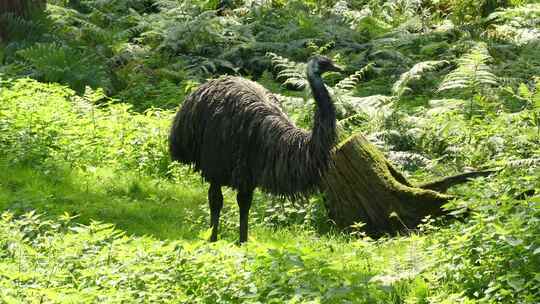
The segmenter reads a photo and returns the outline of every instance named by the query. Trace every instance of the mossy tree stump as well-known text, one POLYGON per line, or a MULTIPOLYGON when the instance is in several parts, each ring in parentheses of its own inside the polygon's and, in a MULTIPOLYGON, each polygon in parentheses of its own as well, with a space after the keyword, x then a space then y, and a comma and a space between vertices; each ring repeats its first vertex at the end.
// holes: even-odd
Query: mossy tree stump
POLYGON ((326 204, 330 217, 340 229, 346 229, 358 222, 363 222, 368 233, 372 235, 402 231, 416 227, 426 215, 439 216, 447 212, 441 207, 453 197, 434 190, 444 191, 452 185, 464 182, 473 177, 490 175, 493 171, 471 172, 454 176, 438 181, 418 186, 412 185, 399 171, 394 168, 377 148, 361 135, 353 135, 336 148, 333 157, 334 165, 323 178, 322 189, 326 196, 326 204))

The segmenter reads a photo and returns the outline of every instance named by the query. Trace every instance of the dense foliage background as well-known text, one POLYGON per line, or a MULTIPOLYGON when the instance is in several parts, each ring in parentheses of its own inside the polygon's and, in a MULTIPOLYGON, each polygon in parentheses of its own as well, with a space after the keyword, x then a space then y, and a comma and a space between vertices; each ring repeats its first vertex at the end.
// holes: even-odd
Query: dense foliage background
POLYGON ((20 2, 29 6, 0 12, 0 211, 0 300, 7 303, 169 302, 199 303, 539 303, 540 294, 540 5, 524 0, 404 0, 299 1, 53 0, 20 2), (452 189, 461 198, 448 204, 458 213, 467 208, 469 214, 460 222, 426 218, 425 224, 406 235, 373 240, 365 236, 359 223, 349 235, 336 231, 325 215, 323 194, 304 202, 287 202, 257 192, 250 220, 252 240, 245 246, 237 247, 237 210, 233 191, 227 189, 220 243, 208 244, 207 185, 186 167, 169 162, 166 139, 172 115, 187 94, 208 78, 230 73, 254 79, 278 95, 284 109, 299 126, 310 128, 313 105, 304 75, 305 63, 312 54, 325 54, 347 68, 345 75, 329 74, 326 79, 338 109, 341 136, 361 131, 412 179, 418 182, 475 168, 502 168, 501 173, 452 189))

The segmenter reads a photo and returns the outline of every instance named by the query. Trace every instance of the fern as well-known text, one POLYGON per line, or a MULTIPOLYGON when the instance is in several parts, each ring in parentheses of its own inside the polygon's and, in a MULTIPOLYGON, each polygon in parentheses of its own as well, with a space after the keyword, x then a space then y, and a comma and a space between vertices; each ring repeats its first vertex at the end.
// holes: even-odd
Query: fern
POLYGON ((509 8, 503 9, 505 10, 495 12, 489 15, 486 19, 487 21, 496 22, 511 22, 514 26, 525 27, 532 27, 536 25, 540 24, 540 4, 538 3, 532 4, 531 4, 509 8))
POLYGON ((420 62, 416 64, 408 71, 402 74, 401 75, 398 81, 395 82, 392 88, 393 94, 398 97, 402 96, 406 91, 412 91, 408 86, 409 83, 413 81, 419 80, 428 72, 437 70, 444 66, 448 64, 448 62, 443 60, 444 61, 428 61, 420 62))
POLYGON ((486 19, 493 24, 483 33, 489 38, 497 40, 501 40, 521 46, 540 40, 540 30, 538 29, 540 26, 540 4, 530 4, 525 6, 512 8, 508 8, 504 10, 490 14, 486 19))
POLYGON ((102 65, 96 64, 97 61, 94 55, 77 50, 73 48, 55 43, 39 43, 17 52, 17 55, 31 64, 34 69, 34 76, 49 82, 59 82, 68 84, 74 89, 81 93, 84 89, 87 84, 94 87, 110 87, 110 85, 105 69, 102 65))
POLYGON ((420 154, 414 152, 406 151, 394 151, 390 150, 392 151, 388 151, 387 156, 389 160, 392 164, 396 165, 405 170, 410 171, 414 171, 420 168, 424 168, 432 165, 432 161, 424 156, 420 154))
POLYGON ((238 73, 238 68, 234 66, 231 62, 220 58, 209 58, 201 56, 188 56, 184 58, 188 64, 185 68, 192 74, 198 74, 211 75, 216 73, 221 70, 225 70, 229 71, 233 73, 238 73))
POLYGON ((69 8, 53 5, 48 5, 49 16, 56 33, 64 38, 74 38, 91 46, 99 45, 100 47, 95 49, 97 53, 106 58, 114 56, 115 52, 123 43, 127 43, 129 39, 138 36, 149 26, 138 13, 132 10, 124 17, 117 18, 110 12, 100 10, 99 2, 87 2, 93 5, 90 13, 85 14, 69 8))
MULTIPOLYGON (((270 57, 273 68, 278 71, 277 80, 282 82, 283 85, 294 89, 301 90, 305 88, 307 84, 307 80, 305 75, 306 63, 297 63, 274 53, 268 52, 265 56, 270 57)), ((369 63, 353 74, 340 81, 334 86, 334 89, 344 92, 352 90, 359 82, 365 78, 366 74, 373 69, 373 64, 369 63)))
POLYGON ((540 77, 533 77, 534 83, 531 87, 524 83, 519 84, 515 93, 512 88, 508 87, 505 90, 512 94, 516 98, 526 102, 528 106, 534 110, 540 110, 540 77))
POLYGON ((445 76, 437 91, 442 91, 456 89, 464 89, 469 90, 473 93, 479 93, 484 88, 490 86, 494 86, 498 84, 497 77, 492 72, 487 63, 492 59, 485 45, 483 44, 477 44, 469 53, 458 59, 458 65, 456 69, 447 75, 445 76))
POLYGON ((269 52, 265 55, 270 58, 273 68, 278 71, 277 80, 282 82, 283 85, 288 87, 292 89, 301 90, 305 88, 307 84, 307 80, 305 75, 306 65, 305 63, 297 63, 286 58, 278 55, 274 53, 269 52))
POLYGON ((422 0, 397 0, 399 1, 393 0, 395 1, 386 1, 382 6, 382 11, 385 12, 385 15, 388 21, 390 21, 394 23, 398 22, 402 20, 407 20, 411 17, 416 15, 420 9, 422 5, 422 0))
POLYGON ((429 116, 435 116, 446 112, 455 110, 460 109, 466 104, 466 101, 461 99, 438 99, 434 100, 430 100, 429 103, 430 109, 425 113, 429 116))
POLYGON ((115 67, 122 66, 138 58, 144 58, 145 56, 149 56, 150 52, 149 49, 134 43, 124 43, 118 45, 116 54, 107 60, 108 66, 115 67))
POLYGON ((409 66, 412 64, 412 60, 401 52, 397 50, 393 49, 378 49, 370 54, 369 58, 374 60, 374 62, 378 67, 395 69, 400 67, 409 66))
POLYGON ((530 88, 526 83, 522 83, 518 86, 516 91, 510 87, 506 87, 505 90, 509 93, 515 98, 524 102, 530 108, 531 112, 531 119, 533 124, 537 129, 537 135, 540 140, 540 77, 534 77, 533 79, 534 83, 530 88))
POLYGON ((12 13, 6 13, 0 12, 0 26, 5 26, 6 28, 1 30, 9 36, 11 40, 16 40, 20 41, 25 40, 29 42, 38 41, 43 38, 44 33, 47 31, 47 27, 43 20, 39 18, 35 18, 32 20, 28 20, 12 13))
POLYGON ((495 40, 500 40, 516 44, 516 45, 521 46, 540 40, 540 30, 533 28, 521 28, 513 26, 508 24, 504 24, 500 25, 495 24, 484 34, 489 38, 495 40))
POLYGON ((523 159, 508 161, 506 164, 507 167, 512 168, 532 168, 540 166, 540 158, 536 157, 534 158, 523 159))
POLYGON ((365 113, 370 117, 374 117, 380 114, 385 115, 389 115, 392 110, 388 105, 391 105, 392 97, 381 95, 371 95, 373 96, 361 97, 348 97, 346 101, 348 105, 352 107, 355 111, 365 113))
POLYGON ((361 11, 351 10, 348 5, 347 1, 337 1, 331 11, 336 15, 340 16, 343 22, 347 23, 351 29, 355 29, 362 19, 372 15, 372 10, 366 5, 361 11))
POLYGON ((356 86, 361 80, 365 79, 367 73, 369 73, 373 68, 373 63, 369 63, 363 67, 359 70, 353 74, 338 82, 335 86, 336 89, 347 91, 353 90, 356 86))

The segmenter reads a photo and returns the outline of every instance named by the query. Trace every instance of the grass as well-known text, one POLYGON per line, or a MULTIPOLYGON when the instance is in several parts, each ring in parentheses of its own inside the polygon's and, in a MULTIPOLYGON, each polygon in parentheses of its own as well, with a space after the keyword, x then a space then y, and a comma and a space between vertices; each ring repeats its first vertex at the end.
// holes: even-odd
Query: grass
POLYGON ((399 239, 377 246, 373 243, 349 238, 339 234, 322 235, 294 226, 271 230, 255 218, 250 235, 252 240, 245 246, 237 246, 237 212, 231 191, 226 191, 226 204, 221 241, 215 244, 208 243, 206 185, 190 187, 162 179, 117 172, 104 168, 97 168, 89 172, 65 167, 45 170, 22 166, 15 167, 2 163, 0 167, 0 209, 11 211, 3 214, 0 226, 0 299, 7 303, 30 299, 54 303, 73 303, 96 302, 118 303, 127 301, 193 303, 340 303, 347 300, 356 303, 389 303, 407 294, 409 287, 400 290, 375 276, 391 270, 403 270, 411 265, 399 259, 410 253, 415 241, 399 239))
MULTIPOLYGON (((538 196, 523 200, 515 200, 515 194, 527 189, 539 189, 535 159, 530 159, 525 170, 505 170, 496 177, 473 182, 458 189, 461 199, 452 203, 473 210, 466 221, 434 225, 429 219, 422 231, 413 231, 407 236, 371 240, 362 237, 360 230, 349 236, 331 230, 322 234, 317 226, 327 224, 320 195, 304 205, 281 202, 256 192, 250 219, 250 242, 238 247, 238 214, 234 191, 226 188, 219 243, 209 244, 207 185, 186 167, 169 164, 164 136, 170 123, 171 112, 154 110, 141 114, 122 104, 99 104, 92 89, 81 97, 58 84, 44 84, 27 79, 1 81, 5 87, 0 92, 0 191, 0 224, 0 303, 84 303, 95 302, 118 303, 149 302, 194 303, 534 303, 540 294, 538 286, 540 268, 538 196)), ((514 140, 504 140, 499 153, 513 159, 536 153, 536 133, 515 142, 516 135, 533 129, 524 119, 507 120, 501 113, 473 134, 478 142, 496 135, 514 140)), ((468 161, 487 158, 486 150, 477 150, 477 145, 463 142, 469 131, 456 127, 447 141, 465 149, 456 155, 468 161)), ((462 115, 449 113, 448 120, 463 121, 462 115)), ((435 135, 442 124, 432 123, 435 135)))
MULTIPOLYGON (((207 203, 207 186, 202 180, 196 185, 184 185, 163 179, 117 172, 107 168, 94 168, 91 172, 66 167, 43 170, 22 166, 13 167, 5 163, 0 163, 0 209, 19 214, 34 211, 52 217, 59 217, 67 213, 76 216, 76 223, 88 225, 94 221, 111 223, 128 235, 139 236, 148 236, 161 240, 206 241, 209 218, 207 203)), ((301 243, 313 241, 324 242, 331 239, 334 243, 333 250, 356 239, 332 232, 321 235, 297 225, 274 229, 264 225, 263 219, 266 203, 264 194, 256 193, 251 216, 251 238, 256 242, 261 242, 273 246, 297 247, 301 243)), ((237 240, 238 213, 234 190, 224 188, 225 205, 223 209, 221 239, 232 244, 237 240)), ((396 249, 396 253, 403 249, 396 249)))
POLYGON ((2 195, 0 199, 0 208, 21 211, 33 209, 53 215, 59 215, 65 212, 79 215, 81 223, 89 223, 91 219, 114 223, 120 228, 136 235, 152 234, 159 238, 192 238, 192 233, 186 221, 191 217, 185 214, 187 210, 197 210, 196 206, 205 203, 201 192, 205 189, 183 189, 170 184, 164 184, 149 178, 126 175, 122 176, 116 175, 105 169, 100 169, 92 173, 62 169, 55 171, 42 172, 29 168, 19 167, 13 168, 3 164, 0 176, 2 180, 0 187, 2 195))

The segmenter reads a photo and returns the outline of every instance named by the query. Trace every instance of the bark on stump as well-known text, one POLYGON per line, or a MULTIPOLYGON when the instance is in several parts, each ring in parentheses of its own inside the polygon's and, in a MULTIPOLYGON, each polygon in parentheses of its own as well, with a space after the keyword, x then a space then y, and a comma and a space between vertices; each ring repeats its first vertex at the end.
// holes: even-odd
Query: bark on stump
POLYGON ((472 177, 489 175, 495 171, 484 171, 461 174, 452 177, 418 186, 413 185, 397 170, 393 167, 379 150, 361 135, 353 135, 336 148, 333 156, 334 164, 323 178, 322 189, 326 196, 326 203, 329 216, 339 228, 347 230, 350 226, 358 222, 364 222, 367 233, 376 236, 386 233, 394 233, 416 227, 426 215, 439 216, 446 213, 441 206, 454 197, 433 190, 444 191, 452 185, 465 182, 472 177), (393 212, 398 216, 390 216, 393 212))
POLYGON ((46 5, 46 0, 0 0, 0 42, 8 39, 7 35, 6 26, 7 26, 5 18, 4 19, 5 14, 13 14, 24 19, 31 19, 34 14, 40 13, 45 9, 46 5))

